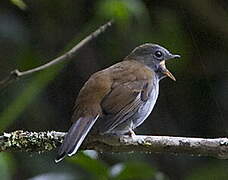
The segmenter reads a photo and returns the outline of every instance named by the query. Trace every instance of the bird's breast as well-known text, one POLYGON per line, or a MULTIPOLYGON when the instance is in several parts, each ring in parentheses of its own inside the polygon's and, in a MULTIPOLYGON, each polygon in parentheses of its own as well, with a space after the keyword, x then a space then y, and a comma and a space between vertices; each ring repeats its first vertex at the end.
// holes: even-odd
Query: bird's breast
POLYGON ((149 99, 146 101, 139 107, 138 112, 137 114, 138 118, 134 118, 133 127, 134 128, 135 128, 143 123, 145 119, 149 116, 153 109, 158 97, 159 93, 159 78, 157 77, 156 76, 153 80, 152 85, 153 83, 153 87, 149 95, 149 99))

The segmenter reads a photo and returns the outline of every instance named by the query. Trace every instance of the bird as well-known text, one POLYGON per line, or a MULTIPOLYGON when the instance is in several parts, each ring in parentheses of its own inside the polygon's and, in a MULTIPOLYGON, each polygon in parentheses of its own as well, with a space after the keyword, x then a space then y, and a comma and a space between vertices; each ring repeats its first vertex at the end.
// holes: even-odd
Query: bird
POLYGON ((67 156, 71 156, 76 153, 88 134, 93 132, 102 135, 114 135, 118 136, 122 135, 126 135, 134 136, 135 134, 133 130, 144 122, 144 121, 150 114, 153 109, 159 94, 159 83, 163 78, 168 77, 175 81, 177 80, 166 67, 165 62, 170 59, 179 58, 181 55, 173 54, 163 47, 157 44, 150 43, 146 43, 137 47, 120 62, 113 65, 107 68, 92 74, 80 91, 74 105, 72 119, 72 124, 59 149, 55 162, 57 163, 64 159, 67 156))

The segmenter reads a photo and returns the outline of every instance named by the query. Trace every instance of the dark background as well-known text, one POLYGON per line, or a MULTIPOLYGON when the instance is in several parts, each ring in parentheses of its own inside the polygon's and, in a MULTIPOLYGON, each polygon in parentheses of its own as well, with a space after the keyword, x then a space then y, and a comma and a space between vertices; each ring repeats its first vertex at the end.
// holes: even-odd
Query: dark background
MULTIPOLYGON (((228 97, 228 4, 227 0, 190 0, 186 1, 180 0, 167 1, 151 0, 58 0, 38 0, 34 1, 6 0, 1 0, 0 5, 0 76, 2 80, 13 69, 26 70, 43 64, 63 53, 101 25, 111 19, 115 19, 115 25, 83 48, 71 61, 52 67, 45 71, 28 76, 19 80, 0 92, 0 128, 1 132, 21 129, 35 131, 44 131, 48 130, 65 131, 69 128, 74 100, 83 84, 92 73, 109 66, 119 61, 129 53, 134 47, 147 42, 157 43, 164 46, 172 52, 181 55, 181 59, 170 61, 167 66, 171 72, 176 76, 177 83, 165 78, 160 84, 160 95, 157 103, 151 115, 141 127, 136 130, 138 134, 166 135, 204 137, 228 137, 227 109, 228 97)), ((13 179, 18 180, 32 178, 36 180, 93 179, 123 179, 186 180, 228 180, 228 161, 211 158, 178 155, 130 153, 120 154, 103 153, 92 157, 84 153, 80 153, 76 156, 59 164, 54 163, 55 152, 41 154, 17 153, 0 153, 0 171, 1 179, 13 179)))

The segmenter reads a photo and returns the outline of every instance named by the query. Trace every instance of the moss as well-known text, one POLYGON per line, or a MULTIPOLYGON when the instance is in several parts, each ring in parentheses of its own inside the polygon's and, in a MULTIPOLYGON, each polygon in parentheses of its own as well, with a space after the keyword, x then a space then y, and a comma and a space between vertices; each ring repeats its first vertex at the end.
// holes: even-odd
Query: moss
POLYGON ((59 144, 63 141, 63 137, 64 133, 56 135, 57 134, 53 131, 49 132, 38 132, 40 133, 34 132, 29 132, 20 130, 9 133, 4 133, 4 135, 0 137, 2 138, 1 145, 1 151, 4 151, 8 149, 13 150, 17 150, 29 152, 40 152, 50 151, 56 148, 58 144, 59 144))

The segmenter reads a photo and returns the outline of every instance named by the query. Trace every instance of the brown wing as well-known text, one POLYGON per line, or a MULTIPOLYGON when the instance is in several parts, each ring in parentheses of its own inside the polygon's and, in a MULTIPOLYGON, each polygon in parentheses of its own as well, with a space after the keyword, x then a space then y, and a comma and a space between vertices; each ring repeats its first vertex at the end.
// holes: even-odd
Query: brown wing
POLYGON ((134 65, 134 69, 129 72, 129 68, 125 70, 129 73, 122 72, 122 74, 127 74, 124 76, 120 76, 115 80, 113 84, 112 89, 104 98, 101 103, 102 108, 107 117, 104 119, 106 119, 102 126, 102 130, 107 131, 111 130, 120 124, 126 121, 132 117, 134 113, 136 113, 141 105, 149 98, 149 94, 152 88, 151 77, 152 79, 153 72, 149 70, 144 66, 142 68, 141 64, 138 68, 138 64, 134 65))
POLYGON ((140 93, 140 100, 144 101, 147 100, 149 92, 151 89, 151 79, 154 73, 144 65, 138 62, 134 61, 123 61, 112 66, 106 69, 93 74, 85 84, 81 90, 76 101, 74 110, 74 114, 72 118, 73 122, 81 117, 90 116, 102 115, 102 112, 113 114, 118 112, 136 99, 140 93))
POLYGON ((154 73, 154 72, 149 69, 144 65, 140 63, 133 61, 123 61, 120 67, 112 69, 112 77, 113 81, 112 83, 111 90, 104 98, 101 105, 103 110, 107 113, 114 113, 118 112, 122 109, 128 104, 132 102, 136 99, 139 94, 140 96, 140 100, 145 101, 148 99, 149 93, 152 89, 152 85, 151 81, 153 77, 154 73))
MULTIPOLYGON (((123 122, 127 122, 133 115, 136 112, 143 102, 141 98, 142 91, 144 82, 139 82, 135 81, 133 82, 129 82, 121 84, 120 84, 113 89, 112 90, 103 100, 101 104, 103 111, 105 114, 102 121, 103 121, 101 125, 100 126, 100 131, 101 133, 106 132, 106 133, 111 131, 115 128, 121 124, 126 124, 123 122)), ((128 125, 124 125, 122 126, 126 126, 128 125)))
POLYGON ((108 114, 114 114, 119 112, 120 111, 129 104, 135 101, 139 95, 141 96, 142 91, 143 93, 143 89, 145 82, 143 81, 132 81, 134 82, 130 82, 122 83, 118 85, 107 95, 104 98, 101 105, 104 112, 108 114))
POLYGON ((82 117, 96 117, 97 115, 101 116, 102 114, 102 110, 100 105, 103 98, 110 92, 111 88, 112 82, 110 78, 107 74, 109 72, 105 71, 101 71, 92 75, 80 91, 75 103, 73 117, 72 115, 72 120, 73 122, 82 117))

